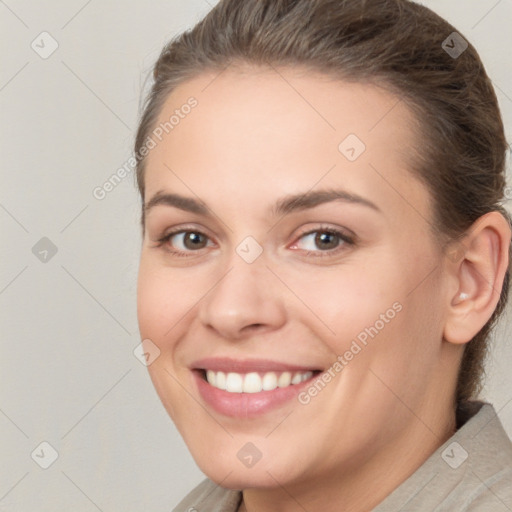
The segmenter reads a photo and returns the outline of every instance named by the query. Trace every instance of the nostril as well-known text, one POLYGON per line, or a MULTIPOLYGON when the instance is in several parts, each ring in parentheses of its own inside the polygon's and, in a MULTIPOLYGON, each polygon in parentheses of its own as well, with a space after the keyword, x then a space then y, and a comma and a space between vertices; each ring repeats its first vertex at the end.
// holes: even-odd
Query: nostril
POLYGON ((264 326, 264 324, 258 323, 255 324, 251 324, 251 325, 247 327, 253 329, 259 329, 259 328, 264 326))

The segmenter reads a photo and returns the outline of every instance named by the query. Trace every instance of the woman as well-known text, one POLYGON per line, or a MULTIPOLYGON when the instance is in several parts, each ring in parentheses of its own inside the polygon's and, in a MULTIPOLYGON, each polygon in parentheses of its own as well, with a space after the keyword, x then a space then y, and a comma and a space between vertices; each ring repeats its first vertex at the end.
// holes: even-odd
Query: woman
POLYGON ((137 177, 143 203, 142 220, 143 238, 138 287, 138 313, 141 336, 159 355, 149 367, 150 376, 163 403, 207 479, 177 506, 176 511, 349 511, 512 510, 512 446, 491 404, 477 401, 489 331, 506 304, 509 280, 510 222, 502 205, 506 143, 496 97, 476 51, 453 27, 423 6, 404 0, 222 0, 196 27, 165 46, 154 68, 154 82, 136 135, 137 177))

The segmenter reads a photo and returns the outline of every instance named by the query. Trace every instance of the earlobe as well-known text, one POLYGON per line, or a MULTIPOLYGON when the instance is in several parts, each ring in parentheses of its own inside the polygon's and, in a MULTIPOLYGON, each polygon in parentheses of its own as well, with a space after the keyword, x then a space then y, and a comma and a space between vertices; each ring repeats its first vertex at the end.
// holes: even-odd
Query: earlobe
POLYGON ((498 303, 501 293, 504 279, 509 263, 509 252, 511 236, 511 230, 509 224, 502 214, 498 212, 491 212, 481 217, 472 225, 458 251, 460 258, 456 261, 446 262, 456 285, 455 292, 450 291, 449 301, 443 336, 446 341, 457 344, 463 344, 468 342, 478 333, 491 317, 498 303))

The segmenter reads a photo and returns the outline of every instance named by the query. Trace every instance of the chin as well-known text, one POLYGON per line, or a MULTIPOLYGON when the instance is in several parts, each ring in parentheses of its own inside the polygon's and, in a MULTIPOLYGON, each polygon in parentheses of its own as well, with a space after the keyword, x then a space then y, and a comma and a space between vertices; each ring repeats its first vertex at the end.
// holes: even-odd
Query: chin
POLYGON ((251 488, 272 488, 292 483, 300 478, 301 471, 297 464, 297 458, 288 461, 275 458, 279 451, 278 447, 269 447, 268 457, 264 452, 259 460, 257 453, 252 451, 253 447, 242 441, 245 450, 239 448, 240 442, 236 441, 228 448, 224 447, 217 449, 213 449, 207 453, 203 450, 199 453, 192 453, 197 464, 203 473, 211 480, 220 486, 229 489, 239 490, 251 488), (251 461, 250 453, 254 454, 251 461))
POLYGON ((218 485, 224 488, 234 490, 242 490, 252 488, 270 488, 277 487, 281 484, 286 483, 281 475, 276 475, 271 471, 267 472, 265 468, 236 469, 228 466, 221 468, 209 468, 199 466, 207 477, 218 485))

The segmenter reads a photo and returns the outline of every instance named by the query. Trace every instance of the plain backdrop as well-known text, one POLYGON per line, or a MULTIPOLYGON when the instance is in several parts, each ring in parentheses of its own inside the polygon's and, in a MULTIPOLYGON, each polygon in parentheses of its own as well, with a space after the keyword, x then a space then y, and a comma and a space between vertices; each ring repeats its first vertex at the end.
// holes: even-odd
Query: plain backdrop
MULTIPOLYGON (((104 183, 131 155, 145 78, 165 41, 197 22, 213 6, 213 0, 154 0, 150 2, 111 0, 78 0, 39 2, 0 0, 0 35, 2 63, 0 70, 1 165, 0 214, 2 256, 0 270, 1 359, 0 364, 0 511, 33 512, 168 511, 203 478, 156 395, 145 367, 133 353, 140 341, 136 316, 136 281, 140 242, 138 197, 131 174, 102 200, 94 198, 93 190, 104 183)), ((509 54, 512 47, 512 0, 432 0, 422 2, 452 22, 478 49, 494 83, 505 120, 508 140, 512 140, 512 67, 509 54)), ((512 349, 509 320, 504 319, 496 333, 483 397, 494 404, 507 430, 512 436, 512 349)))

